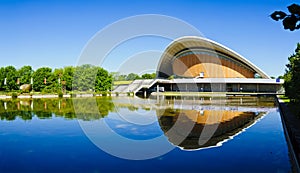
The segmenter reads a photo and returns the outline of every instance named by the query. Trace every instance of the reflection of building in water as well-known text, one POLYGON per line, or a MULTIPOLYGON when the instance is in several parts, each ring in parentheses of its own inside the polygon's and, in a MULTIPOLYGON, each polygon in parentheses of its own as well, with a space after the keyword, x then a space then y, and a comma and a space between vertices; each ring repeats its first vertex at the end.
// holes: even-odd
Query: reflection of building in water
POLYGON ((201 111, 193 110, 177 110, 169 109, 160 114, 158 110, 159 118, 159 123, 161 127, 168 139, 171 143, 180 147, 184 149, 189 150, 205 148, 215 146, 220 146, 223 142, 242 131, 244 129, 250 126, 256 122, 256 120, 262 117, 264 113, 244 112, 233 111, 223 110, 205 110, 201 111), (205 127, 206 130, 216 130, 211 136, 203 132, 205 127), (204 144, 199 144, 200 134, 202 139, 207 139, 204 144), (192 126, 192 128, 187 128, 192 126), (177 139, 182 139, 180 141, 177 139), (186 132, 182 132, 186 130, 186 132), (186 133, 186 137, 184 136, 186 133))

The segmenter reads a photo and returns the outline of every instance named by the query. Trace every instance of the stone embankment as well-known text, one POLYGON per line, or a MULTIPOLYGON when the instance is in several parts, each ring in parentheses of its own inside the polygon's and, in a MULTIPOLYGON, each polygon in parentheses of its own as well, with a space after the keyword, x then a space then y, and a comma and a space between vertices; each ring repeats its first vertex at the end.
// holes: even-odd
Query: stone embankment
POLYGON ((286 135, 285 134, 286 137, 290 152, 291 160, 293 164, 293 172, 297 172, 300 173, 299 163, 300 159, 300 119, 293 114, 292 113, 287 106, 287 104, 282 100, 278 98, 277 100, 278 106, 280 110, 281 117, 284 130, 286 135))

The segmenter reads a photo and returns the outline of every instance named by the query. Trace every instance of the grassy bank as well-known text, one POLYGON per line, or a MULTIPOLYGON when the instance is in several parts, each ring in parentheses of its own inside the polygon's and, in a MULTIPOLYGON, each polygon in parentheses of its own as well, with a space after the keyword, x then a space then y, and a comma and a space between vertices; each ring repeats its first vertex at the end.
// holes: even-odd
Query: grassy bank
POLYGON ((114 81, 113 84, 114 86, 121 85, 127 85, 133 82, 131 81, 114 81))
POLYGON ((300 108, 300 103, 295 102, 291 101, 288 97, 284 96, 279 96, 279 100, 280 99, 286 104, 288 108, 294 116, 295 116, 299 118, 300 118, 300 111, 299 106, 300 108))
POLYGON ((280 95, 279 98, 285 103, 290 103, 290 99, 287 97, 283 95, 280 95))

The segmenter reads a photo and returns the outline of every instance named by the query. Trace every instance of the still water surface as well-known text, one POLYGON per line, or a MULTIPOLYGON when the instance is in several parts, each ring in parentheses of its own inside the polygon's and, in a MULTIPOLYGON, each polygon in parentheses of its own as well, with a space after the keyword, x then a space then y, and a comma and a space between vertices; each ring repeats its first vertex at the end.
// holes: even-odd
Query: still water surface
MULTIPOLYGON (((108 98, 70 99, 47 99, 0 101, 0 172, 290 172, 291 168, 288 150, 278 110, 273 99, 267 98, 219 99, 210 100, 199 98, 142 99, 122 97, 108 98), (97 136, 97 132, 104 127, 99 124, 104 122, 114 132, 123 138, 137 141, 141 141, 162 138, 164 142, 160 144, 174 148, 160 156, 144 160, 133 160, 123 159, 109 154, 98 148, 103 144, 118 148, 128 154, 130 146, 122 146, 118 139, 110 140, 108 135, 101 139, 99 146, 89 135, 83 126, 96 127, 94 135, 97 136), (92 108, 93 102, 97 105, 96 109, 92 108), (214 134, 205 133, 213 130, 214 134)), ((161 150, 159 142, 151 147, 139 148, 138 151, 142 152, 161 150)))

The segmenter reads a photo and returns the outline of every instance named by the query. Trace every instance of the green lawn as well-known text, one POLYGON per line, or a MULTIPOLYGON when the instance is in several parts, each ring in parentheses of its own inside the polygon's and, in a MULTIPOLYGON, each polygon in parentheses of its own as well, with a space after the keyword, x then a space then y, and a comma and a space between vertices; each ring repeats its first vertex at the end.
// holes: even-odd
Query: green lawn
POLYGON ((290 101, 291 100, 287 97, 283 95, 281 95, 278 97, 282 100, 284 101, 282 102, 289 103, 290 101))
POLYGON ((114 86, 119 85, 124 85, 132 83, 132 81, 114 81, 113 84, 114 86))

